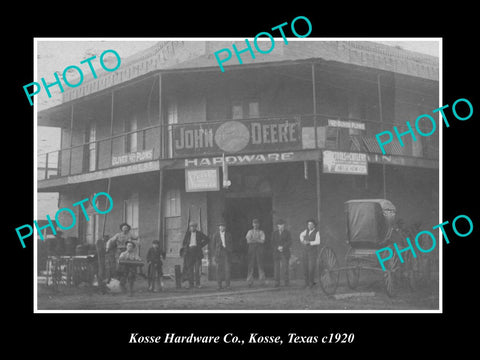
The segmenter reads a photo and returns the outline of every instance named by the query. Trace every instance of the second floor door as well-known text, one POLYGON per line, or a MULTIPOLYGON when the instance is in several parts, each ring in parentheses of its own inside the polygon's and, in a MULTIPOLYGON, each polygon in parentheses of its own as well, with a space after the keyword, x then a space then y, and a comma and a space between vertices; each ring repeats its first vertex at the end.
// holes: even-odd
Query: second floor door
POLYGON ((96 126, 95 122, 91 121, 88 125, 86 129, 85 138, 85 143, 87 143, 85 151, 86 155, 86 167, 84 167, 90 171, 95 171, 97 164, 96 158, 97 153, 96 136, 96 126))
POLYGON ((173 133, 174 129, 173 125, 178 123, 178 111, 176 99, 172 98, 168 98, 167 101, 167 113, 168 135, 168 156, 169 158, 173 157, 173 133))

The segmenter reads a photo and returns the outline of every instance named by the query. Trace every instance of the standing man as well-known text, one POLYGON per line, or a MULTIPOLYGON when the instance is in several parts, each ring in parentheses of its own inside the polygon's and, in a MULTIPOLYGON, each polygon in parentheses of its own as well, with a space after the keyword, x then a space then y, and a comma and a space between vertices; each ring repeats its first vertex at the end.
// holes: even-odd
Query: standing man
POLYGON ((314 285, 314 278, 320 242, 320 236, 319 232, 316 228, 316 224, 315 220, 311 219, 307 221, 307 229, 303 231, 300 235, 300 240, 303 245, 303 258, 305 278, 305 287, 310 287, 311 289, 314 285))
POLYGON ((230 233, 226 231, 226 227, 223 222, 218 224, 218 231, 214 234, 213 239, 214 257, 216 262, 217 268, 217 273, 216 273, 218 285, 218 289, 222 289, 222 280, 225 280, 226 288, 229 289, 230 287, 230 278, 231 258, 233 247, 232 241, 232 237, 230 233))
POLYGON ((129 296, 133 296, 134 290, 134 284, 136 277, 137 270, 137 266, 143 266, 143 263, 141 263, 141 258, 137 254, 135 250, 136 245, 133 241, 127 240, 125 244, 127 249, 119 255, 119 271, 121 274, 120 281, 120 285, 123 292, 127 290, 125 285, 126 285, 128 281, 129 291, 129 296), (137 262, 137 264, 134 263, 137 262))
POLYGON ((134 235, 130 232, 131 226, 126 223, 122 223, 119 227, 121 232, 117 233, 108 240, 106 246, 106 251, 109 252, 114 248, 116 249, 115 256, 116 265, 118 271, 118 262, 120 254, 126 251, 126 244, 128 241, 132 242, 135 246, 134 245, 135 250, 134 251, 137 256, 139 256, 139 249, 140 241, 138 236, 134 235))
POLYGON ((247 232, 246 237, 248 248, 248 268, 247 283, 250 288, 253 284, 253 274, 255 265, 255 261, 257 263, 259 278, 262 285, 266 284, 265 283, 265 274, 263 266, 263 254, 265 238, 265 234, 260 228, 260 223, 258 219, 253 219, 252 222, 253 229, 251 229, 247 232))
POLYGON ((201 288, 200 282, 201 262, 203 258, 203 253, 202 248, 208 244, 209 240, 207 236, 201 232, 197 230, 198 224, 195 222, 190 222, 188 231, 186 232, 180 252, 180 256, 184 256, 184 276, 189 280, 189 288, 192 289, 194 285, 198 288, 201 288))
POLYGON ((274 231, 272 235, 273 257, 274 262, 274 266, 275 288, 280 286, 281 269, 283 268, 285 286, 289 286, 289 262, 290 256, 291 236, 289 231, 285 229, 285 221, 281 219, 277 221, 277 230, 274 231))

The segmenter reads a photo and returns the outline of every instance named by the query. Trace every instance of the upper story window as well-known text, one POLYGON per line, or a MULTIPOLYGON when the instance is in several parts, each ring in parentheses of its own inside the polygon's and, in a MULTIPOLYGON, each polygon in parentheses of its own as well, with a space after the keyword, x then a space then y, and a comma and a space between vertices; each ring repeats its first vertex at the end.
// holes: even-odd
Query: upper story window
POLYGON ((130 225, 132 234, 138 235, 139 231, 139 196, 138 192, 134 192, 129 195, 127 199, 125 199, 124 204, 124 221, 130 225))
POLYGON ((251 100, 236 100, 232 102, 231 111, 232 119, 256 118, 260 117, 259 110, 259 102, 256 100, 249 99, 251 100))
POLYGON ((138 149, 138 132, 134 132, 138 129, 137 118, 137 117, 138 116, 134 115, 126 122, 125 126, 125 130, 128 134, 129 133, 126 137, 126 151, 127 153, 136 152, 138 149))

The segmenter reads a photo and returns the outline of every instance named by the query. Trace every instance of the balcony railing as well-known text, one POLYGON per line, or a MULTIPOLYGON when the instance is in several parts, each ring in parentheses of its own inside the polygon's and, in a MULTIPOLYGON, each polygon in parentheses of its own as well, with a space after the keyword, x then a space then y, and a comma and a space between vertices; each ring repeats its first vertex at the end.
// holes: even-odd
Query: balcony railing
MULTIPOLYGON (((195 129, 217 128, 229 120, 163 125, 157 125, 130 132, 45 153, 38 155, 37 169, 38 173, 38 180, 48 179, 91 172, 128 164, 161 159, 190 157, 200 155, 194 151, 190 153, 183 153, 174 147, 175 141, 181 127, 195 129)), ((267 123, 283 122, 287 121, 298 125, 300 140, 293 148, 283 147, 281 151, 323 149, 352 152, 383 154, 374 135, 382 131, 389 131, 393 133, 393 141, 384 147, 387 155, 397 155, 401 156, 431 159, 438 159, 439 150, 438 141, 438 132, 428 137, 423 137, 416 134, 417 141, 413 142, 410 135, 401 137, 406 146, 401 147, 392 129, 395 125, 399 133, 407 132, 408 128, 404 123, 379 122, 318 114, 316 115, 290 115, 273 117, 242 119, 234 120, 248 125, 252 122, 267 123)), ((211 156, 222 155, 223 151, 212 146, 207 155, 211 156)), ((422 125, 421 129, 423 133, 429 133, 432 129, 422 125)), ((261 150, 247 147, 243 152, 257 152, 261 150)), ((262 152, 270 151, 267 146, 262 152)))

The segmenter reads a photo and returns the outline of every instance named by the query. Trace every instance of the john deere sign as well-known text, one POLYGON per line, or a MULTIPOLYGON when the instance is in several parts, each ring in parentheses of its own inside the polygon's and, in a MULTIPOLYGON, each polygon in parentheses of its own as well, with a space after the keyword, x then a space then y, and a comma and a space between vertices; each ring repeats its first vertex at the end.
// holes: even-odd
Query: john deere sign
POLYGON ((237 153, 255 151, 276 151, 301 149, 301 130, 299 121, 292 119, 261 119, 257 120, 234 120, 221 123, 211 124, 197 124, 175 125, 173 132, 173 143, 174 155, 237 153))

